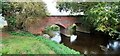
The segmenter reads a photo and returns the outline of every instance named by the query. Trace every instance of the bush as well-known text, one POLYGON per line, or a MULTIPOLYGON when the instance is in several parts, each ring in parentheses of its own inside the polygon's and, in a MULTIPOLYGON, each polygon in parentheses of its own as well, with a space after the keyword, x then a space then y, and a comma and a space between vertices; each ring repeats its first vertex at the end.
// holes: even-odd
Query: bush
POLYGON ((60 27, 56 25, 50 25, 52 26, 47 26, 45 29, 44 33, 51 35, 49 36, 53 36, 56 35, 52 32, 56 31, 60 31, 60 27))
POLYGON ((9 34, 13 35, 22 36, 26 36, 32 37, 36 36, 31 33, 22 31, 17 32, 11 31, 13 32, 9 32, 9 34))
POLYGON ((56 25, 50 25, 52 26, 47 26, 45 29, 45 31, 59 31, 60 29, 60 27, 56 25))

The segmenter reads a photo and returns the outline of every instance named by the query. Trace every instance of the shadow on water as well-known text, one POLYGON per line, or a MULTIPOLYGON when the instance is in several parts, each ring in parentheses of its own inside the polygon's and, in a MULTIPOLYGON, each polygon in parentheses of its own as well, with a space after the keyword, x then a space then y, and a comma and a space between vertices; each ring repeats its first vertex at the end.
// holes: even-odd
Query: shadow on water
POLYGON ((77 32, 77 39, 75 41, 71 43, 70 41, 70 37, 68 37, 62 34, 61 35, 62 39, 61 37, 62 40, 60 41, 65 45, 75 50, 79 51, 84 54, 119 54, 120 52, 120 41, 111 40, 110 41, 109 36, 107 36, 101 33, 97 33, 90 35, 92 34, 85 33, 77 32))

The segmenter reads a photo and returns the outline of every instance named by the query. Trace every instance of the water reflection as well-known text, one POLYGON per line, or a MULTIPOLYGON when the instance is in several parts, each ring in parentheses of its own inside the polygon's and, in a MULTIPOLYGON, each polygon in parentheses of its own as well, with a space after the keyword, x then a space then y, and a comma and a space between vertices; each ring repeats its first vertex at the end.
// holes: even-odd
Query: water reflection
POLYGON ((61 41, 61 36, 59 31, 54 31, 56 32, 52 32, 56 35, 52 37, 51 40, 56 41, 54 42, 60 43, 61 41))
POLYGON ((113 40, 109 41, 109 42, 107 46, 107 48, 111 48, 115 50, 119 48, 120 50, 120 42, 118 41, 113 40))
POLYGON ((105 52, 107 53, 116 54, 116 53, 120 53, 120 41, 112 40, 111 39, 107 45, 107 49, 109 49, 105 52))
MULTIPOLYGON (((55 42, 59 43, 63 40, 61 40, 61 35, 59 31, 54 31, 53 33, 56 35, 52 37, 51 40, 55 41, 55 42)), ((72 35, 68 38, 71 38, 69 40, 71 43, 75 41, 77 39, 77 35, 72 35)))
POLYGON ((75 41, 77 39, 77 35, 71 35, 70 37, 70 41, 71 43, 75 41))
POLYGON ((79 51, 84 54, 114 54, 112 53, 117 54, 119 54, 120 52, 120 42, 118 41, 114 41, 108 40, 110 39, 106 37, 109 37, 100 33, 94 34, 94 35, 83 33, 78 32, 77 35, 78 35, 77 39, 73 42, 71 44, 70 39, 70 38, 62 34, 61 35, 62 39, 62 43, 65 43, 63 44, 75 50, 79 51))
POLYGON ((67 46, 75 50, 79 51, 84 54, 119 54, 120 52, 120 43, 119 39, 118 41, 114 40, 110 40, 109 37, 103 34, 99 33, 93 34, 93 35, 86 33, 77 32, 77 35, 71 35, 71 37, 68 37, 62 34, 59 33, 61 32, 54 32, 56 35, 52 38, 50 39, 59 43, 62 43, 67 46))

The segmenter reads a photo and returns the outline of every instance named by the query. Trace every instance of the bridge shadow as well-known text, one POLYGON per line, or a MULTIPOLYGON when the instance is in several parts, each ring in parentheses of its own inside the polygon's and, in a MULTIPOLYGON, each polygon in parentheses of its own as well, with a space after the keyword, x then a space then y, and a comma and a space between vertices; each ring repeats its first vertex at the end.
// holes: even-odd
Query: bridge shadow
POLYGON ((59 24, 54 24, 60 27, 60 33, 64 34, 66 28, 63 26, 59 24))
POLYGON ((56 25, 63 29, 65 29, 65 27, 59 24, 54 24, 56 25))

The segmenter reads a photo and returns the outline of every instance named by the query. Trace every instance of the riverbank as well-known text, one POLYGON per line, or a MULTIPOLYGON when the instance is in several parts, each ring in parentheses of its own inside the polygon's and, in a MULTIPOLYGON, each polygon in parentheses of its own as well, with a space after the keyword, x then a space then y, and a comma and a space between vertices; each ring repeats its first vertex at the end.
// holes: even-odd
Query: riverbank
POLYGON ((32 34, 23 32, 17 32, 19 33, 15 32, 10 32, 10 35, 5 37, 2 37, 2 44, 1 48, 2 46, 2 51, 0 51, 2 54, 80 54, 80 53, 63 45, 64 44, 59 44, 55 42, 45 38, 41 36, 36 36, 32 34))

